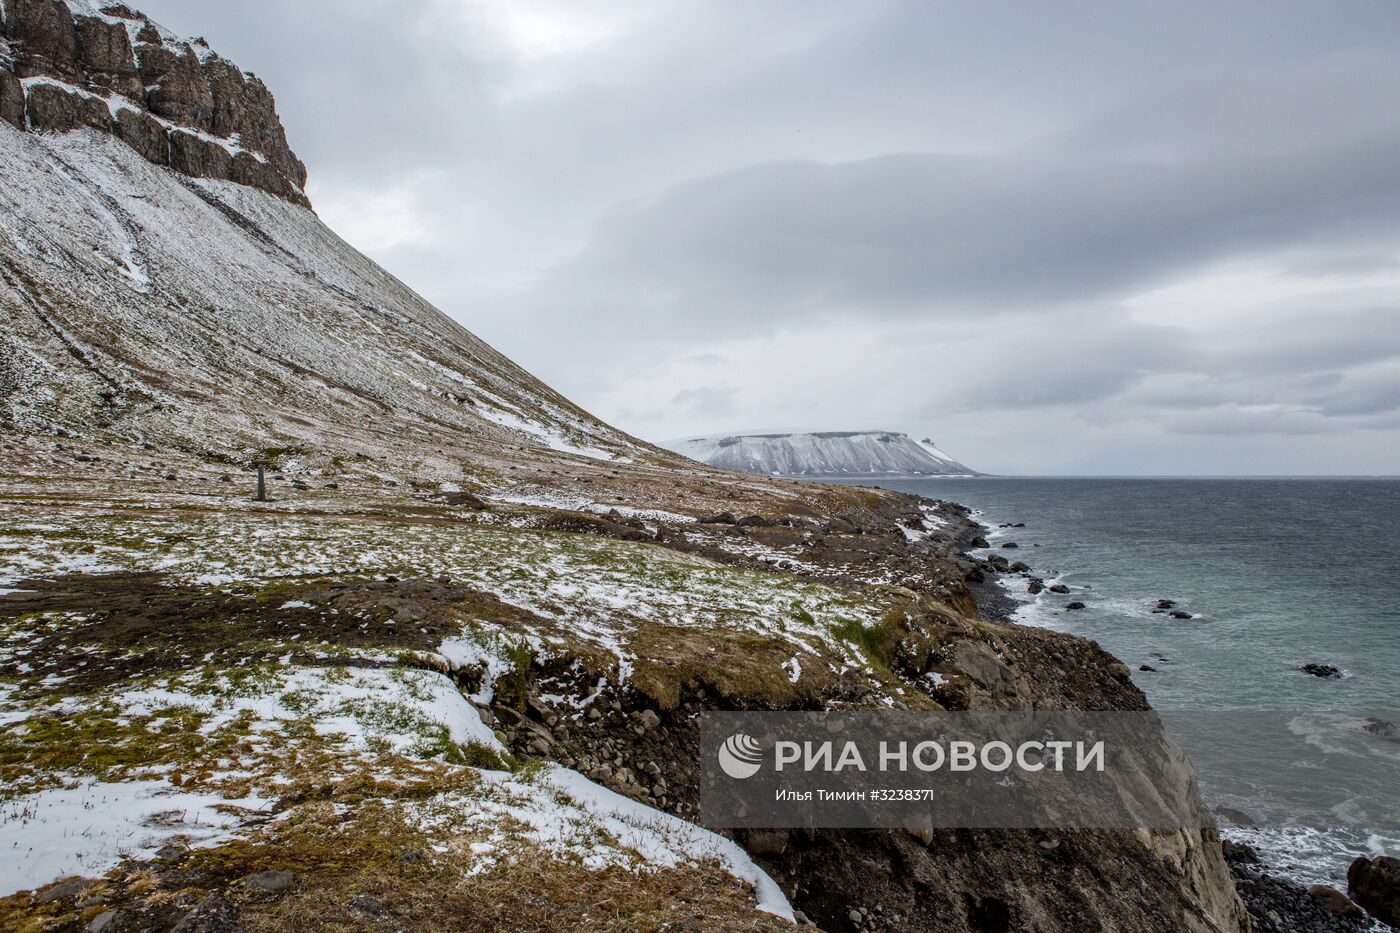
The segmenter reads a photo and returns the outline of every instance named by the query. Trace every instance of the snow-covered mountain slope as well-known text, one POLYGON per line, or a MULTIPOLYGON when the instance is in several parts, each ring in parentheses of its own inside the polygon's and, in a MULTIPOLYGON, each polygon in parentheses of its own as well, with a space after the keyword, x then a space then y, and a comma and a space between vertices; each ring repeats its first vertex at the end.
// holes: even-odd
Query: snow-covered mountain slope
POLYGON ((334 234, 308 208, 234 182, 192 178, 149 162, 116 138, 87 128, 60 135, 27 133, 0 122, 0 397, 0 426, 173 447, 241 461, 266 448, 302 450, 309 456, 392 458, 396 452, 460 462, 463 453, 538 448, 600 460, 634 457, 651 449, 584 413, 455 323, 334 234))
POLYGON ((914 441, 903 433, 882 431, 801 433, 705 436, 670 442, 666 446, 693 459, 721 468, 761 474, 793 476, 977 475, 974 471, 940 451, 929 439, 914 441))

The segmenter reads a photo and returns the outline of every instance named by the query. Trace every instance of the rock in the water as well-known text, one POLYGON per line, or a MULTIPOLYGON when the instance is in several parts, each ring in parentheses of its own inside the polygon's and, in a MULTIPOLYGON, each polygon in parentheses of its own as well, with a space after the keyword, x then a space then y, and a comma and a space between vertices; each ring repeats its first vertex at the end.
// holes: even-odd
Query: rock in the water
POLYGON ((1168 599, 1159 599, 1156 604, 1156 609, 1161 610, 1169 610, 1175 607, 1176 604, 1174 600, 1168 599))
POLYGON ((1034 595, 1044 591, 1044 586, 1042 582, 1038 580, 1032 580, 1027 587, 1027 592, 1034 595))
POLYGON ((1171 618, 1182 620, 1188 620, 1194 617, 1191 613, 1180 610, 1174 610, 1169 613, 1171 618))
POLYGON ((1005 542, 1000 546, 1004 549, 1014 549, 1019 548, 1019 544, 1015 542, 1005 542))
POLYGON ((1215 806, 1212 812, 1231 824, 1247 827, 1252 827, 1257 825, 1256 821, 1246 813, 1238 809, 1225 806, 1215 806))
POLYGON ((1069 587, 1062 583, 1057 583, 1049 586, 1048 590, 1053 593, 1060 594, 1066 594, 1070 592, 1069 587))
POLYGON ((1086 604, 1081 601, 1072 601, 1065 605, 1065 610, 1080 610, 1086 608, 1086 604))
POLYGON ((1151 666, 1147 664, 1141 664, 1138 669, 1141 672, 1157 672, 1157 668, 1151 666))
POLYGON ((1310 662, 1302 665, 1298 668, 1302 672, 1319 678, 1332 679, 1340 678, 1342 675, 1340 669, 1332 665, 1319 663, 1310 662))
POLYGON ((1400 925, 1400 860, 1386 855, 1374 858, 1358 857, 1350 866, 1347 873, 1348 891, 1351 900, 1363 907, 1379 920, 1393 926, 1400 925))
POLYGON ((1368 718, 1366 723, 1362 728, 1369 733, 1384 738, 1400 738, 1400 730, 1391 722, 1374 718, 1368 718))

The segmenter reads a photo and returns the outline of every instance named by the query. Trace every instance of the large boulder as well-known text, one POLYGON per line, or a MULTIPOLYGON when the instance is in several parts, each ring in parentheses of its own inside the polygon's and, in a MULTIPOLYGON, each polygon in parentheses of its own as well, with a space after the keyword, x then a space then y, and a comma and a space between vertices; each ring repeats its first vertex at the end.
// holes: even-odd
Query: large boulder
POLYGON ((1369 858, 1362 856, 1353 861, 1347 872, 1348 892, 1350 899, 1368 911, 1379 920, 1393 926, 1400 924, 1400 859, 1387 856, 1369 858))
POLYGON ((86 126, 109 132, 113 125, 112 115, 106 103, 100 99, 52 84, 36 83, 28 86, 27 99, 27 109, 30 127, 35 130, 63 133, 86 126))

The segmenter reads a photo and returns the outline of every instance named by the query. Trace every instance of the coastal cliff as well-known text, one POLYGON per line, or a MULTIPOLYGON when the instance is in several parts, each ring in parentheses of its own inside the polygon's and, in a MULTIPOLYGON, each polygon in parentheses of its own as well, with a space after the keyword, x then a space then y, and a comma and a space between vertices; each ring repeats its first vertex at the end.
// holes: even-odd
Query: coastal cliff
MULTIPOLYGON (((1241 932, 1249 926, 1213 831, 858 831, 710 833, 697 825, 699 715, 709 709, 1143 710, 1147 704, 1124 665, 1090 641, 982 619, 968 581, 979 569, 965 552, 977 529, 963 508, 885 491, 736 475, 649 445, 590 416, 443 315, 325 228, 300 197, 303 176, 262 86, 196 42, 182 43, 126 7, 5 0, 7 118, 0 128, 0 760, 7 820, 0 824, 0 928, 20 930, 532 930, 791 929, 794 920, 828 930, 1241 932), (255 499, 255 468, 266 474, 267 501, 255 499)), ((1189 765, 1173 790, 1196 800, 1189 765)))

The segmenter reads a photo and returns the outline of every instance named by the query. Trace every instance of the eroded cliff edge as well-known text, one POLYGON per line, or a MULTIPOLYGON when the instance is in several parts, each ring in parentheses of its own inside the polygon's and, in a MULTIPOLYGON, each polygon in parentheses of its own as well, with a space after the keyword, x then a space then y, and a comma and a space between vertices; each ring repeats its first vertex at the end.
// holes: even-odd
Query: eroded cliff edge
POLYGON ((81 0, 8 0, 0 6, 0 118, 20 129, 41 132, 65 132, 84 126, 114 135, 150 161, 193 177, 233 180, 309 207, 304 191, 306 168, 290 149, 271 94, 261 80, 218 55, 201 39, 183 40, 124 4, 91 4, 81 0))

